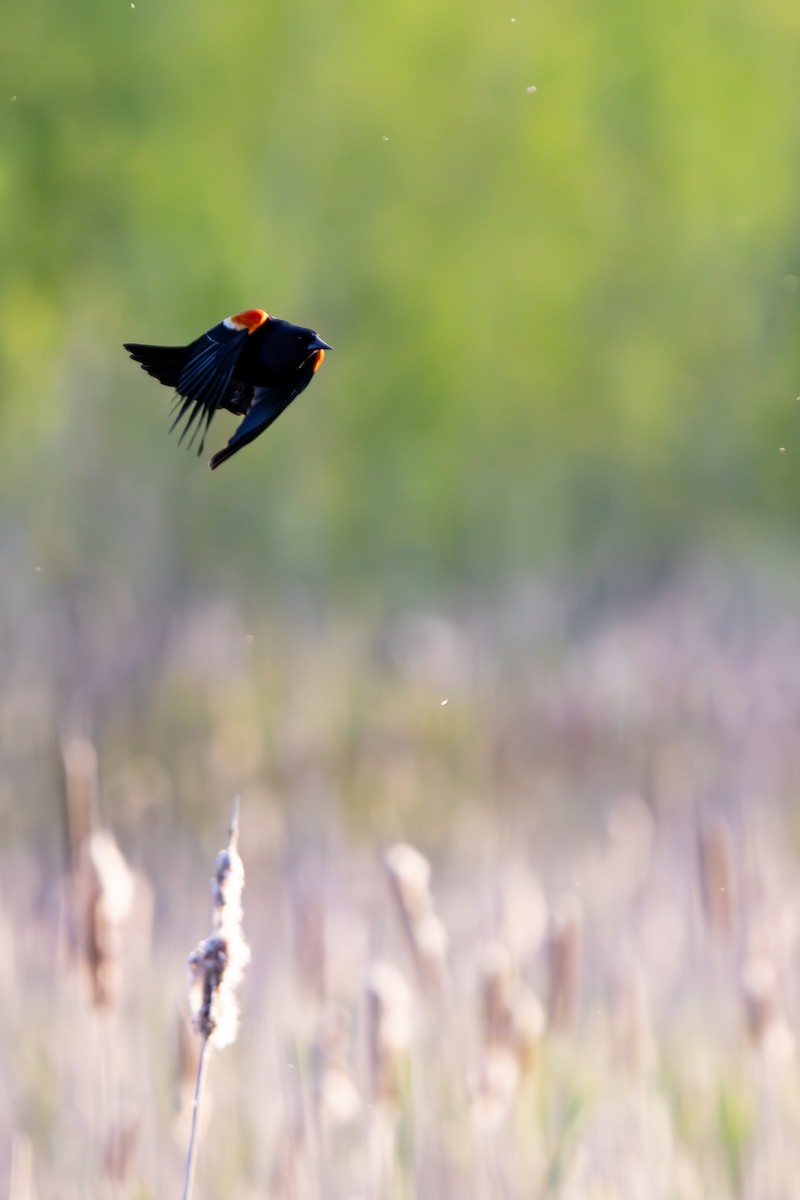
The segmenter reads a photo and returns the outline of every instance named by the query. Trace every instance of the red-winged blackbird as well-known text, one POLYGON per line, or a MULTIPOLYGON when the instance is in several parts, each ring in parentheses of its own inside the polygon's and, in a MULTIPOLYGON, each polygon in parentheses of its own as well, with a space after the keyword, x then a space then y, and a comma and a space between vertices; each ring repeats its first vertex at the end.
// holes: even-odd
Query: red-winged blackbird
POLYGON ((212 470, 264 431, 307 386, 330 348, 312 329, 299 327, 257 308, 230 316, 185 347, 168 347, 130 343, 123 346, 147 373, 176 391, 172 430, 186 418, 180 441, 191 431, 190 447, 200 432, 198 455, 202 453, 205 437, 216 410, 223 408, 245 417, 225 447, 210 458, 212 470))

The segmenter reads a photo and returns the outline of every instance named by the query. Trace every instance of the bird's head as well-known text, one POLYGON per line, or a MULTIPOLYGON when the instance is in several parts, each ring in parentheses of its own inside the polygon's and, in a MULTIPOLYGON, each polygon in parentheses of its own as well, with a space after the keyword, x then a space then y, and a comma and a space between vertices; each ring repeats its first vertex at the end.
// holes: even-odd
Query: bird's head
POLYGON ((266 354, 273 365, 289 370, 298 369, 313 359, 313 371, 317 370, 324 359, 325 353, 332 348, 312 329, 298 326, 277 318, 271 318, 259 329, 259 336, 263 336, 266 354))

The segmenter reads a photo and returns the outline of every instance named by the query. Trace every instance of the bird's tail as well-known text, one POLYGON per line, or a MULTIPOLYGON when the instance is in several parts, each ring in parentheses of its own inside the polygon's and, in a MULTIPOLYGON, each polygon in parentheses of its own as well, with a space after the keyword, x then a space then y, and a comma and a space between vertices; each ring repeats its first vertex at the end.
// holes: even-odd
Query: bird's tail
POLYGON ((170 387, 177 388, 181 373, 189 355, 190 346, 174 347, 131 343, 123 345, 133 360, 141 364, 144 370, 160 382, 170 387))

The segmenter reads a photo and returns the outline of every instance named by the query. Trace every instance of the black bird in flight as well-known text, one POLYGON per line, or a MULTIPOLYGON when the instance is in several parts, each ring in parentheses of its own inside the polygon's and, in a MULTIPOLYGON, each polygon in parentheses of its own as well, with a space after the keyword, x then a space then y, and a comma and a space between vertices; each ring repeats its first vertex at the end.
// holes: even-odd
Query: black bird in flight
POLYGON ((307 386, 330 348, 313 330, 291 324, 260 309, 251 309, 226 318, 187 346, 171 347, 131 343, 123 346, 148 374, 176 391, 172 429, 185 420, 180 442, 191 432, 189 447, 199 435, 198 455, 202 453, 206 434, 216 411, 221 407, 244 417, 225 447, 211 457, 209 465, 213 470, 264 431, 307 386))

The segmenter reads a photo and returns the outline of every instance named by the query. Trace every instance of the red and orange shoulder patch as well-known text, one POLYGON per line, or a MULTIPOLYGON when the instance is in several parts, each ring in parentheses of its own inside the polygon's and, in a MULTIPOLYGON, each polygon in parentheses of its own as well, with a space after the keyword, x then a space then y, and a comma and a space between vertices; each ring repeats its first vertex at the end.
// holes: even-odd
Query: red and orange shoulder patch
POLYGON ((251 309, 239 313, 225 319, 223 323, 226 327, 238 330, 246 330, 251 334, 269 319, 269 315, 266 311, 259 309, 251 309))

